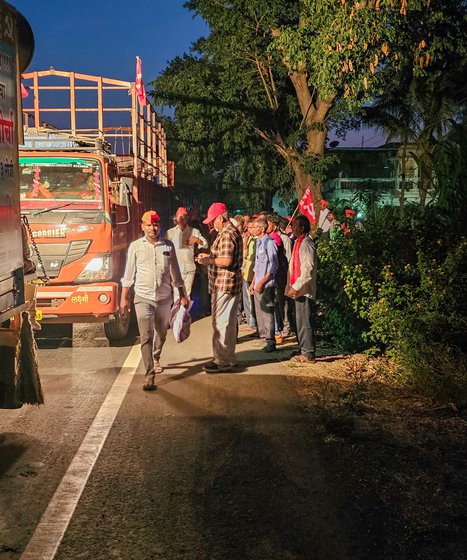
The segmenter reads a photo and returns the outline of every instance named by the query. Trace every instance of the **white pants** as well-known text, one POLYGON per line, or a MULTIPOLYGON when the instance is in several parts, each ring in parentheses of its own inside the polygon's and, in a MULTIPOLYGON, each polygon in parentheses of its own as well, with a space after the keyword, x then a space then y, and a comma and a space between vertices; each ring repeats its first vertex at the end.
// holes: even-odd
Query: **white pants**
POLYGON ((212 341, 213 351, 213 361, 220 366, 236 364, 235 352, 238 330, 237 312, 240 294, 233 295, 223 292, 213 292, 211 296, 212 319, 213 333, 212 341))
MULTIPOLYGON (((196 271, 191 271, 187 272, 181 271, 181 275, 184 282, 185 289, 188 299, 190 299, 191 292, 195 277, 196 271)), ((178 288, 173 288, 173 300, 176 301, 179 299, 179 292, 178 288)))

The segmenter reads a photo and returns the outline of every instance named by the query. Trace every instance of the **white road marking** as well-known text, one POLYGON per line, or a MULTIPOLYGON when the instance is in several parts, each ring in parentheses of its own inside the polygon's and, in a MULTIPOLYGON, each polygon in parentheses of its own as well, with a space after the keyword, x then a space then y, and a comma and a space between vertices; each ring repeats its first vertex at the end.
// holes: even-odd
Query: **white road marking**
POLYGON ((77 504, 101 451, 134 376, 140 361, 140 348, 138 344, 133 346, 100 409, 90 427, 40 521, 25 550, 19 560, 52 560, 56 553, 75 510, 77 504))

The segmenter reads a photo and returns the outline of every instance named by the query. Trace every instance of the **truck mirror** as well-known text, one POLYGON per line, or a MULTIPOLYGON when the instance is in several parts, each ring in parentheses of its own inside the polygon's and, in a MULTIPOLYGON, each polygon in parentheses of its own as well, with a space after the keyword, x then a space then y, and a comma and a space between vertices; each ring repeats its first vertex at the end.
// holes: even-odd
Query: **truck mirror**
POLYGON ((133 179, 126 177, 121 177, 119 185, 119 204, 122 206, 130 207, 132 203, 132 193, 133 179))

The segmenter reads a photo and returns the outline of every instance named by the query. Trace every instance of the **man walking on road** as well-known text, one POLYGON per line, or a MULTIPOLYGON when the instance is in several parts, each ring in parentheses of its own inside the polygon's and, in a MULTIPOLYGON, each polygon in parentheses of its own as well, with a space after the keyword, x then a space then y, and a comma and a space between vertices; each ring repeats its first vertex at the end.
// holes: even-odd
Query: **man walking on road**
POLYGON ((190 298, 192 288, 196 271, 196 266, 194 258, 194 247, 197 243, 200 248, 208 248, 208 241, 202 236, 198 229, 188 226, 188 213, 185 208, 181 207, 177 211, 175 216, 176 222, 176 226, 168 230, 166 236, 174 245, 176 254, 180 269, 181 274, 185 284, 186 297, 190 298))
POLYGON ((203 368, 206 372, 211 373, 234 371, 236 366, 235 351, 238 327, 237 312, 242 284, 241 268, 242 264, 242 238, 236 227, 230 222, 225 204, 217 202, 211 205, 206 218, 203 223, 213 225, 218 234, 212 245, 210 254, 201 254, 196 258, 200 264, 208 266, 209 286, 211 297, 213 336, 212 340, 213 348, 213 361, 206 364, 203 368))
POLYGON ((297 336, 301 354, 296 356, 291 360, 301 363, 314 363, 316 348, 314 326, 314 299, 316 295, 317 263, 317 256, 314 241, 309 235, 310 227, 310 222, 305 216, 299 215, 292 221, 292 229, 296 239, 293 249, 289 269, 288 285, 286 289, 286 295, 295 300, 297 336))
POLYGON ((140 336, 141 350, 145 371, 144 390, 155 390, 154 378, 156 373, 161 373, 163 369, 160 364, 160 356, 167 334, 172 303, 172 285, 179 289, 180 301, 181 305, 187 306, 188 302, 173 243, 167 240, 160 240, 160 219, 156 211, 149 211, 143 214, 141 226, 145 236, 129 244, 125 273, 122 279, 122 288, 120 308, 123 313, 130 313, 129 294, 130 287, 134 285, 135 297, 134 301, 140 336))

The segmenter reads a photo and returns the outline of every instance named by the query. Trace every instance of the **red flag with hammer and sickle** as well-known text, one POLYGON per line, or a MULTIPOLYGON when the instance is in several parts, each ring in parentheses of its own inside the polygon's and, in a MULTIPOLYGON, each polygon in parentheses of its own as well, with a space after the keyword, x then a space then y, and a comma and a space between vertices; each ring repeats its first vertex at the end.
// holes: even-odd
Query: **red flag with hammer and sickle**
POLYGON ((314 225, 316 222, 316 215, 315 211, 311 192, 309 188, 307 188, 299 203, 300 212, 304 215, 309 219, 310 223, 314 225))

